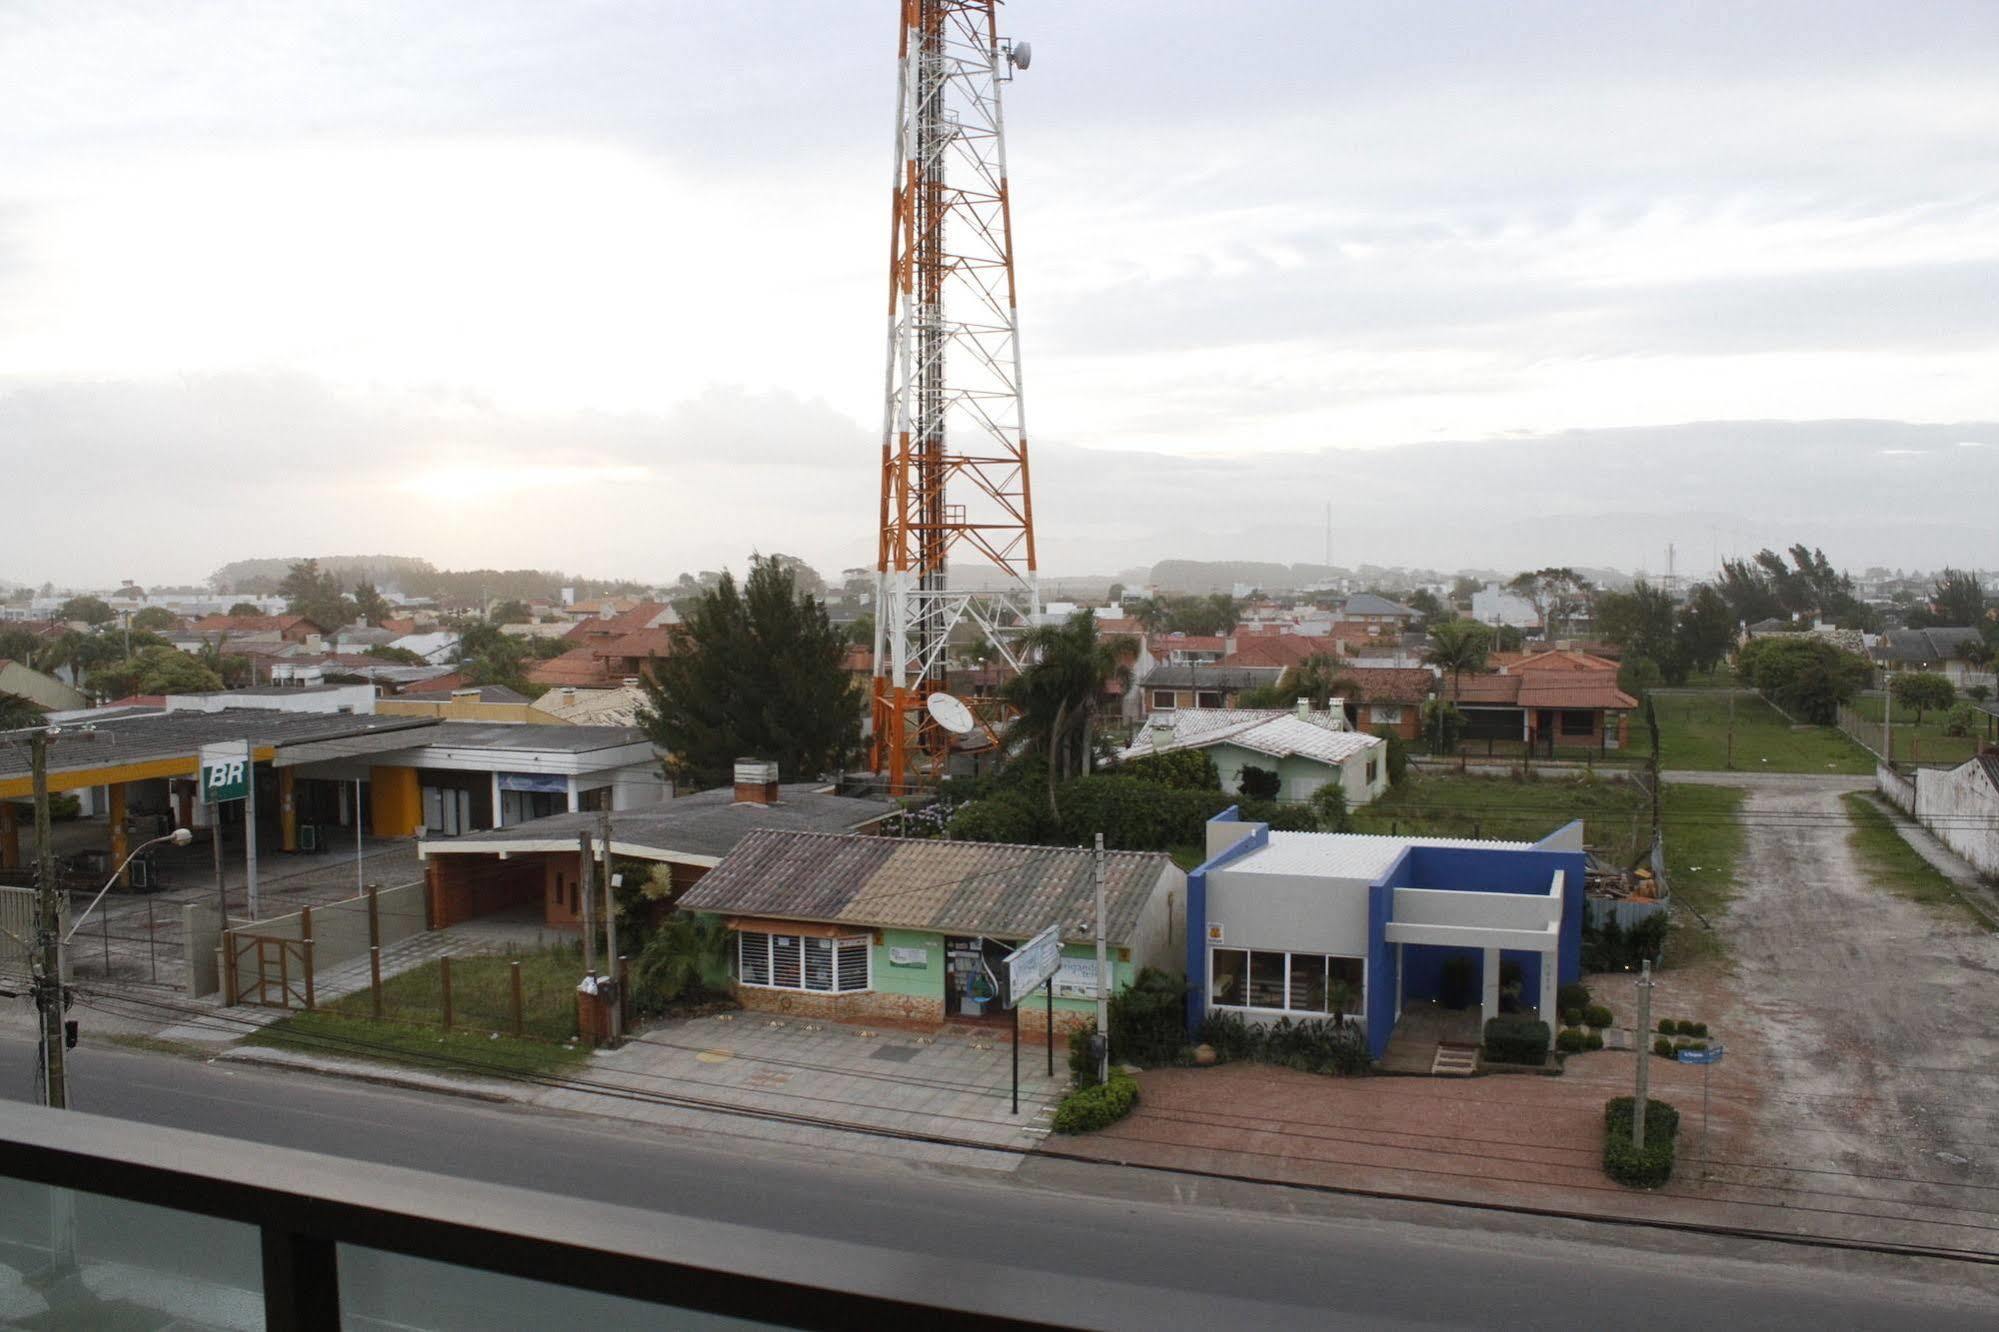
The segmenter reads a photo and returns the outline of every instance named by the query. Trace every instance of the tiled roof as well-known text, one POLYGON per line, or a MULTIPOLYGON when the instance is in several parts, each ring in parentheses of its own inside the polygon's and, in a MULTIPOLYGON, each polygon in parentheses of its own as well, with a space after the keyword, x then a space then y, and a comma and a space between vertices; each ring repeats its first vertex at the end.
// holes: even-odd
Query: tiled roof
POLYGON ((1614 678, 1619 668, 1616 662, 1570 649, 1548 649, 1527 654, 1507 663, 1505 669, 1512 674, 1559 672, 1569 673, 1582 672, 1606 673, 1614 678))
POLYGON ((1335 637, 1276 634, 1261 634, 1237 638, 1236 651, 1222 658, 1223 666, 1269 666, 1290 667, 1298 665, 1314 656, 1339 657, 1342 650, 1341 641, 1335 637))
POLYGON ((1217 663, 1201 664, 1169 664, 1156 666, 1141 682, 1142 687, 1219 689, 1236 690, 1274 684, 1282 677, 1283 669, 1277 666, 1259 667, 1233 667, 1217 663))
POLYGON ((1977 756, 1976 761, 1987 779, 1994 788, 1999 790, 1999 753, 1987 753, 1977 756))
POLYGON ((1980 631, 1974 627, 1937 627, 1939 628, 1894 630, 1884 634, 1874 650, 1874 656, 1879 660, 1908 663, 1938 663, 1962 658, 1966 647, 1980 640, 1980 631))
MULTIPOLYGON (((1093 853, 1085 849, 754 830, 679 901, 682 908, 707 912, 1026 939, 1058 921, 1066 939, 1090 938, 1093 926, 1093 853)), ((1114 946, 1129 942, 1161 876, 1174 868, 1170 857, 1158 852, 1110 852, 1106 857, 1106 937, 1114 946)))
POLYGON ((599 656, 609 658, 641 658, 670 655, 674 650, 676 634, 674 629, 662 626, 628 632, 590 649, 599 656))
POLYGON ((1339 674, 1354 681, 1360 687, 1354 702, 1419 704, 1428 698, 1435 683, 1435 676, 1428 669, 1420 667, 1359 667, 1343 666, 1339 674))
POLYGON ((590 618, 579 621, 565 637, 579 643, 604 642, 654 627, 653 622, 670 613, 670 607, 663 602, 643 601, 630 608, 607 618, 590 618))
MULTIPOLYGON (((669 859, 676 855, 726 857, 751 833, 768 830, 844 833, 873 824, 899 811, 897 801, 837 795, 811 782, 781 785, 778 803, 737 802, 732 787, 717 788, 638 809, 611 813, 611 839, 620 856, 633 848, 645 848, 669 859)), ((500 852, 555 840, 574 845, 578 832, 597 833, 602 815, 594 812, 561 813, 508 826, 426 842, 426 854, 465 852, 500 852)))
POLYGON ((551 686, 605 687, 612 683, 598 649, 579 647, 553 658, 538 662, 527 671, 526 678, 532 683, 551 686))
POLYGON ((1345 614, 1388 615, 1415 617, 1420 613, 1411 608, 1371 593, 1356 593, 1348 598, 1343 608, 1345 614))
POLYGON ((1467 706, 1514 706, 1518 707, 1627 710, 1637 708, 1637 700, 1617 688, 1613 674, 1556 672, 1544 674, 1471 675, 1456 683, 1446 674, 1442 683, 1444 696, 1467 706))
POLYGON ((1137 759, 1154 753, 1203 748, 1224 742, 1276 758, 1301 757, 1336 765, 1358 753, 1385 744, 1378 736, 1327 726, 1327 714, 1315 713, 1311 721, 1291 711, 1246 709, 1182 710, 1153 716, 1152 722, 1140 730, 1133 744, 1120 752, 1119 759, 1137 759), (1152 736, 1163 729, 1161 718, 1171 719, 1172 738, 1156 744, 1152 736))
POLYGON ((322 626, 300 615, 254 616, 232 616, 225 614, 211 614, 196 620, 191 627, 194 631, 280 632, 299 626, 324 633, 322 626))

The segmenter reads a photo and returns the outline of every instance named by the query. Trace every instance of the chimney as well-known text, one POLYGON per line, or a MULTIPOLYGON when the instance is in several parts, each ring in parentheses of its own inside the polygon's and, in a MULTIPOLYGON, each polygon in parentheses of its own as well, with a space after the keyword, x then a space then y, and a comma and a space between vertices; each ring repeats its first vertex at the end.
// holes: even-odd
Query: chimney
POLYGON ((1349 730, 1345 698, 1333 697, 1328 699, 1328 712, 1326 724, 1331 730, 1340 731, 1349 730))
POLYGON ((1313 711, 1311 701, 1308 697, 1302 697, 1295 701, 1295 714, 1298 719, 1305 720, 1310 720, 1313 711))
POLYGON ((576 691, 575 687, 571 686, 563 686, 561 692, 562 701, 565 706, 570 706, 575 703, 576 691))
POLYGON ((735 802, 771 805, 779 803, 778 768, 774 762, 749 758, 738 758, 734 765, 734 784, 735 802))

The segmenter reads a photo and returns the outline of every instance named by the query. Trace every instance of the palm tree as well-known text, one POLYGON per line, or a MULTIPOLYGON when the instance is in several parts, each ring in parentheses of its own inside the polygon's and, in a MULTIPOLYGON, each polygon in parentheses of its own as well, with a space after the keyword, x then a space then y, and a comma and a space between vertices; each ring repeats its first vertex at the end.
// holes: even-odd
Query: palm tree
POLYGON ((1100 637, 1092 611, 1084 608, 1059 625, 1038 626, 1022 636, 1021 649, 1029 664, 1001 688, 1001 698, 1016 712, 1010 742, 1016 760, 1030 754, 1045 754, 1050 817, 1058 817, 1055 788, 1062 777, 1088 771, 1099 700, 1111 680, 1130 682, 1128 658, 1136 653, 1136 641, 1127 636, 1100 637))
POLYGON ((1430 631, 1430 644, 1423 657, 1425 663, 1450 672, 1453 680, 1453 694, 1460 692, 1462 676, 1466 671, 1478 671, 1486 665, 1491 646, 1491 632, 1488 627, 1475 621, 1461 620, 1437 625, 1430 631))
POLYGON ((635 962, 633 980, 635 997, 643 1008, 656 1011, 701 987, 707 977, 717 974, 725 963, 730 932, 722 917, 694 912, 675 912, 654 932, 635 962))
POLYGON ((1341 664, 1332 654, 1320 653, 1308 657, 1288 672, 1285 683, 1286 689, 1292 700, 1309 699, 1315 708, 1325 709, 1334 696, 1356 702, 1360 701, 1360 684, 1350 676, 1343 674, 1341 664))

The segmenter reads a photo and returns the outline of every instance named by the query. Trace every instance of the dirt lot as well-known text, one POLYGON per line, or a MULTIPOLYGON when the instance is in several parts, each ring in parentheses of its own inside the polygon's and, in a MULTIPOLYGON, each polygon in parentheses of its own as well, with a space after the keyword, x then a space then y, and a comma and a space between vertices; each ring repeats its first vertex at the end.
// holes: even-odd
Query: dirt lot
MULTIPOLYGON (((1101 1135, 1050 1139, 1049 1150, 1285 1180, 1662 1219, 1700 1219, 1776 1231, 1999 1253, 1999 1008, 1993 1002, 1999 938, 1869 886, 1849 852, 1841 794, 1851 783, 1730 777, 1752 790, 1743 812, 1748 833, 1734 905, 1718 923, 1727 954, 1661 976, 1653 1015, 1707 1021, 1729 1057, 1712 1072, 1712 1145, 1707 1179, 1700 1172, 1701 1070, 1649 1057, 1651 1088, 1681 1109, 1680 1166, 1670 1187, 1652 1194, 1619 1188, 1600 1173, 1602 1102, 1631 1090, 1636 1055, 1610 1051, 1571 1058, 1561 1078, 1504 1075, 1470 1079, 1329 1079, 1257 1066, 1146 1072, 1138 1112, 1101 1135)), ((1628 1025, 1636 1007, 1632 977, 1591 977, 1596 994, 1628 1025)))

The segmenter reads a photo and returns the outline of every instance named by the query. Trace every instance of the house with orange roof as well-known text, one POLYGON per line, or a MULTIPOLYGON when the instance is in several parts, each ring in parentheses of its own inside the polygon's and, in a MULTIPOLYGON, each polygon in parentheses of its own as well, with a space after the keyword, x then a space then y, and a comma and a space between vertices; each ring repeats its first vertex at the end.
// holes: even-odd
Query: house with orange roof
POLYGON ((1617 686, 1618 663, 1573 650, 1551 649, 1504 661, 1499 669, 1455 680, 1447 675, 1442 681, 1442 695, 1456 704, 1465 717, 1464 742, 1494 752, 1513 752, 1514 748, 1552 755, 1558 749, 1621 750, 1629 745, 1629 716, 1639 702, 1617 686))

